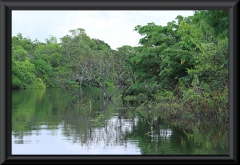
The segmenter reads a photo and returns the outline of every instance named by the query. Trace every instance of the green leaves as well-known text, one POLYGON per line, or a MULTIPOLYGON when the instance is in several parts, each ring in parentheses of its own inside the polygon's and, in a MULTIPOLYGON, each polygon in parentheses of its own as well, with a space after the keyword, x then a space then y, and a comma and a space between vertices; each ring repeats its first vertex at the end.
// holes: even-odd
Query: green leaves
POLYGON ((13 46, 12 57, 13 59, 19 61, 23 61, 27 59, 28 59, 28 52, 25 50, 20 46, 13 46))
POLYGON ((45 61, 44 60, 36 59, 38 60, 34 60, 32 61, 35 66, 35 72, 37 76, 42 78, 44 80, 48 79, 48 78, 51 74, 52 70, 52 66, 45 61))
POLYGON ((44 88, 45 86, 41 79, 36 77, 35 72, 34 74, 35 68, 35 66, 27 60, 19 62, 17 61, 13 61, 12 70, 12 87, 15 88, 44 88))
MULTIPOLYGON (((177 82, 177 79, 183 76, 187 76, 187 68, 192 68, 194 61, 189 51, 192 47, 180 40, 180 33, 178 33, 179 28, 179 24, 184 20, 189 21, 185 18, 178 16, 178 24, 174 21, 168 23, 167 26, 160 26, 150 23, 144 26, 136 26, 135 31, 138 31, 142 35, 146 36, 139 41, 143 46, 137 55, 131 59, 135 65, 133 67, 136 74, 140 80, 149 79, 154 76, 154 80, 157 80, 159 85, 163 88, 170 89, 174 87, 177 82)), ((191 30, 190 26, 187 27, 191 30)))
POLYGON ((209 85, 207 91, 224 89, 228 81, 228 39, 227 35, 228 15, 226 11, 196 11, 194 15, 187 17, 177 16, 176 19, 164 26, 149 23, 145 25, 138 25, 133 29, 142 36, 139 42, 142 45, 138 47, 133 47, 125 45, 113 51, 108 44, 98 39, 91 39, 82 28, 70 30, 68 35, 62 37, 58 44, 56 37, 50 36, 44 44, 36 40, 32 42, 29 38, 25 38, 20 34, 12 38, 13 76, 13 87, 25 87, 37 81, 39 82, 43 81, 46 85, 55 86, 60 83, 64 84, 68 79, 75 82, 76 75, 86 77, 106 87, 121 84, 124 88, 124 92, 136 95, 144 92, 150 95, 156 93, 156 89, 164 91, 165 89, 172 91, 182 83, 190 88, 195 75, 197 76, 201 85, 205 83, 209 85), (151 89, 148 84, 153 84, 151 89), (35 79, 40 77, 40 81, 35 79))

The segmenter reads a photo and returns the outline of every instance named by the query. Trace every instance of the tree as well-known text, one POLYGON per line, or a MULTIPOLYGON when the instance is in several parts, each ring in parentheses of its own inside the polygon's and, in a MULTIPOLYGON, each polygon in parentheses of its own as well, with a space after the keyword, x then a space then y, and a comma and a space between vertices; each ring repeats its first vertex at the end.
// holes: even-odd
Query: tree
POLYGON ((122 96, 120 97, 124 98, 126 95, 127 90, 128 90, 133 83, 135 83, 135 77, 134 72, 132 69, 132 64, 130 60, 130 58, 132 55, 133 57, 136 52, 134 47, 129 46, 125 45, 117 49, 114 56, 114 75, 115 85, 122 89, 122 96))
POLYGON ((193 61, 188 51, 188 46, 182 41, 180 36, 177 32, 179 28, 179 23, 185 19, 179 15, 177 18, 178 22, 174 21, 168 23, 167 26, 158 26, 153 23, 149 23, 143 27, 139 25, 135 27, 135 31, 137 31, 140 35, 145 36, 138 42, 143 45, 143 46, 138 49, 139 51, 136 56, 132 57, 131 59, 134 64, 133 69, 136 74, 137 81, 139 82, 140 86, 145 86, 149 87, 149 83, 150 84, 155 87, 150 89, 148 94, 152 94, 158 88, 161 90, 165 89, 169 89, 173 90, 178 82, 178 78, 182 77, 187 76, 187 68, 193 67, 193 61))
POLYGON ((45 85, 41 79, 36 77, 35 73, 34 75, 35 66, 32 64, 31 64, 29 60, 24 60, 26 61, 17 62, 19 61, 13 61, 12 64, 12 88, 45 88, 45 85))
POLYGON ((219 90, 221 91, 227 88, 228 80, 228 39, 227 35, 228 31, 227 24, 228 26, 227 11, 196 11, 193 17, 191 23, 184 21, 180 23, 180 27, 179 32, 181 35, 183 41, 187 42, 191 41, 196 47, 189 50, 195 60, 194 67, 188 69, 188 73, 194 77, 198 78, 200 82, 202 90, 209 91, 219 90), (219 21, 219 23, 216 22, 219 21))

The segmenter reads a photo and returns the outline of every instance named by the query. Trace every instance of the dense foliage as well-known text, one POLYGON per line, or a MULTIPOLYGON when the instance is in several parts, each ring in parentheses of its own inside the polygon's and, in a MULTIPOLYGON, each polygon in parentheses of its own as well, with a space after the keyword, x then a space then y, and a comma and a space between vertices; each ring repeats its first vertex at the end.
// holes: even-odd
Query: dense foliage
POLYGON ((20 33, 12 38, 12 88, 35 88, 58 87, 76 92, 83 98, 82 86, 99 88, 103 95, 95 94, 99 98, 109 99, 120 90, 121 97, 127 100, 141 100, 149 99, 155 102, 157 107, 163 107, 159 102, 164 101, 172 101, 181 99, 181 104, 174 108, 185 107, 203 109, 227 114, 228 94, 228 15, 227 11, 213 10, 211 11, 195 11, 194 15, 187 17, 177 16, 177 18, 165 26, 158 25, 149 22, 146 26, 138 25, 133 29, 142 36, 139 42, 142 45, 138 47, 133 47, 126 45, 121 47, 116 50, 112 50, 108 44, 98 39, 92 39, 86 34, 85 30, 80 28, 69 31, 68 35, 62 37, 58 43, 56 37, 50 36, 44 44, 36 40, 32 41, 28 38, 24 38, 20 33), (114 91, 108 91, 108 87, 115 87, 114 91))

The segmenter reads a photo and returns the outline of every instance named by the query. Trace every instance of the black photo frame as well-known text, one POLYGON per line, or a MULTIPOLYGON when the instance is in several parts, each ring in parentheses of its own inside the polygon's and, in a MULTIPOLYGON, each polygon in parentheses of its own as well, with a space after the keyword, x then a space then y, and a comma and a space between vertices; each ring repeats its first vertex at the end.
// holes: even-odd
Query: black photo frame
POLYGON ((87 1, 79 0, 0 0, 0 164, 39 164, 43 163, 52 164, 68 164, 93 163, 116 164, 125 162, 126 163, 130 163, 132 162, 141 164, 158 163, 195 164, 201 163, 216 164, 238 164, 237 149, 238 138, 237 123, 238 112, 237 101, 237 71, 238 41, 237 35, 238 33, 238 20, 239 0, 158 0, 138 1, 128 0, 130 1, 110 0, 89 0, 87 1), (16 156, 11 154, 11 32, 11 11, 14 10, 90 10, 88 9, 95 10, 229 10, 229 155, 227 156, 155 156, 87 156, 68 156, 64 155, 58 156, 51 155, 31 156, 16 156))

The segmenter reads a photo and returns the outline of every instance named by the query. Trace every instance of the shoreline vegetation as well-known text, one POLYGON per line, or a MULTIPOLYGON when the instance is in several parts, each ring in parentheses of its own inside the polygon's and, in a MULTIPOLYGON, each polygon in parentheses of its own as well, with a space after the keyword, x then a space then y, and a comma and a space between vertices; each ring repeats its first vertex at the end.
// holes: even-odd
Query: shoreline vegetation
POLYGON ((63 36, 58 43, 56 37, 51 36, 43 43, 37 40, 32 41, 31 39, 23 37, 20 33, 16 36, 12 36, 12 89, 47 88, 60 88, 82 99, 85 97, 81 87, 98 88, 99 92, 94 94, 97 99, 111 100, 113 95, 117 95, 122 99, 129 103, 138 102, 141 104, 146 101, 148 102, 138 108, 141 114, 148 115, 154 112, 163 118, 177 120, 195 120, 204 118, 213 121, 227 124, 228 120, 228 15, 227 11, 215 10, 209 11, 195 11, 193 16, 186 17, 178 16, 171 22, 165 26, 157 25, 149 22, 146 26, 138 25, 133 29, 142 36, 139 42, 141 46, 135 47, 125 45, 113 51, 108 44, 98 39, 90 38, 87 34, 84 29, 80 28, 74 30, 70 30, 68 35, 63 36), (115 89, 109 91, 110 87, 115 89))

